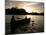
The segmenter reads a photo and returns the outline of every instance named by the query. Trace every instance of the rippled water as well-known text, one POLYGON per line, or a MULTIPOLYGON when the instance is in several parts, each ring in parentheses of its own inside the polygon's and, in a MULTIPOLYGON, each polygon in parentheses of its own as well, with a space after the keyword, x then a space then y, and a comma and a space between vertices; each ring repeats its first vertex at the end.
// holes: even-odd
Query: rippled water
MULTIPOLYGON (((30 18, 29 30, 31 28, 33 28, 33 31, 36 32, 43 32, 44 30, 44 16, 39 15, 14 15, 15 19, 15 20, 19 20, 23 19, 27 16, 27 18, 30 18), (34 25, 32 27, 32 22, 30 21, 34 21, 34 25)), ((6 15, 6 23, 9 23, 10 23, 12 15, 6 15)), ((9 24, 9 25, 10 25, 11 24, 9 24)), ((7 26, 8 26, 8 25, 7 24, 7 26)))

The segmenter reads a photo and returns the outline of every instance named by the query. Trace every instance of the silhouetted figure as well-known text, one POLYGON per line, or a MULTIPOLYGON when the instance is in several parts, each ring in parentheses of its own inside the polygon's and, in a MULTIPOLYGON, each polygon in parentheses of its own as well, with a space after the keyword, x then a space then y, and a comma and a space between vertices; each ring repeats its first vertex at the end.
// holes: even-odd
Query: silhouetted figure
POLYGON ((32 26, 34 26, 34 21, 32 21, 32 26))
POLYGON ((34 33, 34 30, 33 32, 34 28, 34 21, 32 21, 32 27, 31 32, 34 33))
POLYGON ((27 16, 24 18, 27 19, 27 16))
POLYGON ((11 26, 11 33, 14 33, 15 31, 15 21, 14 16, 12 16, 10 24, 11 26))
POLYGON ((19 31, 16 32, 17 29, 20 29, 21 31, 21 26, 24 26, 29 24, 30 22, 30 18, 26 19, 28 18, 26 16, 25 19, 20 20, 16 21, 14 18, 14 16, 12 16, 10 24, 11 26, 11 33, 13 34, 19 32, 19 31))

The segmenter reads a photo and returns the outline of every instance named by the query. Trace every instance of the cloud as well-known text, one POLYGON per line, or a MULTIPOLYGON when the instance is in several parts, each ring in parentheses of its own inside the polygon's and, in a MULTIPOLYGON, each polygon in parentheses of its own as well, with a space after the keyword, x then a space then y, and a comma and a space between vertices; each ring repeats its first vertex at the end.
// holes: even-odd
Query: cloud
POLYGON ((44 3, 40 2, 28 2, 22 1, 24 2, 20 1, 9 1, 11 2, 6 2, 5 6, 6 5, 5 7, 8 8, 16 7, 26 9, 27 8, 31 8, 35 13, 35 11, 39 12, 37 11, 42 12, 43 12, 44 8, 44 3))

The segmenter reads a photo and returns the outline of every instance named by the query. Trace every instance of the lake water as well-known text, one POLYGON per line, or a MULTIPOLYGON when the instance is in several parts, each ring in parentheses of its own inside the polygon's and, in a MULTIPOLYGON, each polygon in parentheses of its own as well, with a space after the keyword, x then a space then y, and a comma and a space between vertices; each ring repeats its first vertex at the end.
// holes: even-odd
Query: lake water
MULTIPOLYGON (((31 28, 33 28, 33 31, 36 32, 43 32, 44 30, 44 16, 38 15, 14 15, 16 21, 23 19, 27 16, 27 18, 30 18, 30 23, 28 26, 29 26, 29 30, 31 28), (34 26, 32 26, 32 22, 31 21, 34 21, 34 26)), ((13 15, 6 15, 6 21, 4 21, 8 24, 6 24, 7 26, 7 30, 11 29, 10 28, 10 22, 13 15), (8 26, 9 26, 9 27, 8 28, 8 26)))

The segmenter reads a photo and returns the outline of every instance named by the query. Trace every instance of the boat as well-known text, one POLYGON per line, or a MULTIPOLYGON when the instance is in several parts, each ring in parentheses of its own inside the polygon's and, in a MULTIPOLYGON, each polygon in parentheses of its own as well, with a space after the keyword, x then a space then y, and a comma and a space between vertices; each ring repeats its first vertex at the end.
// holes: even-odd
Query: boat
POLYGON ((15 19, 15 23, 16 27, 27 25, 30 23, 30 18, 27 19, 27 18, 24 19, 16 21, 15 19))

